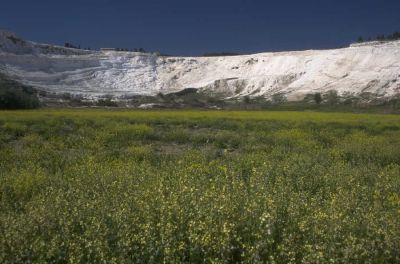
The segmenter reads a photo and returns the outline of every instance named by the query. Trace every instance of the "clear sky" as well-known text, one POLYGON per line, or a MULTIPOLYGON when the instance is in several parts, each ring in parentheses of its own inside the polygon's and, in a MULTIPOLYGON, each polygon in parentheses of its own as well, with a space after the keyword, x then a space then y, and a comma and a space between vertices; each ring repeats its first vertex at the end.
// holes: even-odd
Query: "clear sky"
POLYGON ((347 45, 361 35, 368 37, 400 31, 400 0, 280 0, 276 1, 260 0, 204 0, 200 1, 184 0, 144 0, 140 1, 116 0, 0 0, 0 28, 8 29, 27 39, 47 43, 63 45, 65 41, 84 47, 98 48, 102 47, 143 48, 150 51, 157 51, 174 55, 198 55, 208 52, 218 52, 222 51, 246 53, 268 51, 295 50, 322 48, 335 48, 347 45))

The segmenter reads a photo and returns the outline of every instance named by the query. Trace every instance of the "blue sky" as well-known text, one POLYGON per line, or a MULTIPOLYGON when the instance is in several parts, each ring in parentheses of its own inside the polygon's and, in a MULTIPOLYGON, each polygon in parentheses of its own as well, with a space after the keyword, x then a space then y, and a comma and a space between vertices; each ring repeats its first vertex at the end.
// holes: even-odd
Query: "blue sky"
POLYGON ((177 55, 198 55, 203 53, 224 51, 245 53, 267 51, 296 50, 319 48, 344 47, 361 35, 368 37, 400 31, 400 0, 346 0, 306 0, 302 1, 286 0, 275 1, 257 0, 204 0, 200 1, 182 0, 147 0, 139 1, 117 0, 72 0, 68 1, 52 0, 2 0, 0 12, 0 27, 12 30, 24 38, 35 41, 62 45, 69 42, 86 47, 98 48, 103 47, 120 47, 129 48, 142 47, 147 50, 177 55))

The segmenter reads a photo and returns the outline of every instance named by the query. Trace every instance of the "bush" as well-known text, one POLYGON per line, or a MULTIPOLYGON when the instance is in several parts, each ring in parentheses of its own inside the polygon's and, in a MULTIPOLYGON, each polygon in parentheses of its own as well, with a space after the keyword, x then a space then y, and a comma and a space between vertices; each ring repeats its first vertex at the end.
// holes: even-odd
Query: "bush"
POLYGON ((339 103, 340 99, 339 101, 339 96, 337 91, 335 90, 329 90, 325 95, 324 93, 324 98, 326 102, 330 105, 334 105, 339 103))
POLYGON ((277 105, 285 103, 287 100, 286 96, 282 93, 276 93, 278 94, 274 94, 271 99, 272 99, 272 103, 277 105))
POLYGON ((38 99, 36 90, 30 87, 26 87, 16 82, 10 80, 0 79, 0 109, 27 109, 38 108, 40 104, 38 99))
POLYGON ((322 98, 321 93, 315 93, 313 97, 314 100, 316 104, 320 104, 322 102, 322 98))
POLYGON ((248 104, 252 103, 251 102, 251 100, 249 96, 247 95, 243 97, 243 103, 248 104))
POLYGON ((118 107, 118 104, 110 99, 111 98, 107 98, 105 99, 99 99, 96 104, 97 106, 108 107, 118 107))

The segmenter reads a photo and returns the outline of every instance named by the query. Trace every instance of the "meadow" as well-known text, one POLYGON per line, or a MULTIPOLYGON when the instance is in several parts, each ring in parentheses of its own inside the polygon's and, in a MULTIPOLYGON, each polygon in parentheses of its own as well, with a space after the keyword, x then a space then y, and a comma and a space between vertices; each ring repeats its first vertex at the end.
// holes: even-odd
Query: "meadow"
POLYGON ((44 109, 28 111, 0 111, 0 263, 363 263, 400 263, 400 115, 386 115, 337 113, 297 112, 163 111, 59 110, 44 109))

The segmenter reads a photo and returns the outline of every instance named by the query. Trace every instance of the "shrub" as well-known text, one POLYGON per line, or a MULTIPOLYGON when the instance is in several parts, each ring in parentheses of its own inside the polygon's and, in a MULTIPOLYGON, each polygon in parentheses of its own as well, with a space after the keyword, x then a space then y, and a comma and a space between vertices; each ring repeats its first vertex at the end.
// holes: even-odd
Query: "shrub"
POLYGON ((250 104, 251 102, 251 100, 249 96, 247 95, 243 97, 243 103, 246 104, 250 104))
POLYGON ((107 99, 99 99, 96 104, 97 106, 106 107, 118 107, 118 103, 114 101, 113 101, 109 98, 105 98, 107 99))
POLYGON ((340 99, 337 91, 335 90, 331 90, 324 94, 324 100, 325 100, 327 104, 332 105, 338 104, 340 101, 340 99))
POLYGON ((321 93, 315 93, 313 97, 314 101, 316 104, 320 104, 322 101, 322 97, 321 93))
POLYGON ((286 94, 281 93, 277 93, 273 95, 271 99, 272 99, 272 103, 276 105, 279 105, 284 103, 288 100, 287 99, 285 95, 286 94))
POLYGON ((36 90, 32 88, 25 86, 13 81, 1 79, 0 75, 0 109, 27 109, 36 108, 40 105, 36 90))

